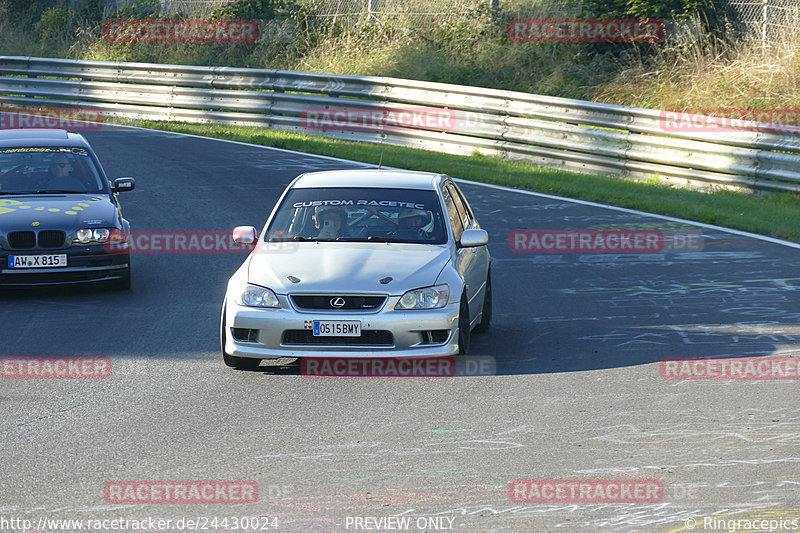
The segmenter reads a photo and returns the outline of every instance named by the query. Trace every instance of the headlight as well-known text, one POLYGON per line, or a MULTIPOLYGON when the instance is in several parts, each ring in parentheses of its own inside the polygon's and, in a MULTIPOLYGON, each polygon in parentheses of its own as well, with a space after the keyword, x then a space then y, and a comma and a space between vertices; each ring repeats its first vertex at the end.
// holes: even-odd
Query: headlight
POLYGON ((443 307, 447 304, 449 297, 449 289, 448 285, 444 284, 435 286, 412 290, 404 293, 394 308, 398 310, 423 309, 434 309, 443 307))
POLYGON ((125 242, 126 239, 124 233, 118 229, 114 228, 81 228, 76 233, 76 237, 73 242, 81 244, 100 243, 105 243, 109 242, 116 243, 125 242))
POLYGON ((93 233, 92 229, 82 228, 77 231, 77 236, 76 240, 81 243, 85 244, 90 242, 92 239, 93 233))
POLYGON ((96 241, 101 242, 107 242, 110 234, 110 230, 105 228, 98 228, 93 231, 93 237, 96 241))
POLYGON ((269 289, 253 285, 247 285, 247 286, 237 299, 237 304, 251 307, 274 308, 280 307, 279 300, 273 291, 269 289))

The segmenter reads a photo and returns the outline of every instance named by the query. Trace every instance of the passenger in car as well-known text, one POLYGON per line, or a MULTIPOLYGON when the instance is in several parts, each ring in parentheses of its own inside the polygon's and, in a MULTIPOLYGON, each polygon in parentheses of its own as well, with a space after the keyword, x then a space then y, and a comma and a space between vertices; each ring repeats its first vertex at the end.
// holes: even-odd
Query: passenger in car
POLYGON ((319 224, 320 230, 317 238, 327 240, 334 240, 343 235, 343 230, 346 226, 347 215, 343 208, 328 208, 317 211, 317 219, 319 224))

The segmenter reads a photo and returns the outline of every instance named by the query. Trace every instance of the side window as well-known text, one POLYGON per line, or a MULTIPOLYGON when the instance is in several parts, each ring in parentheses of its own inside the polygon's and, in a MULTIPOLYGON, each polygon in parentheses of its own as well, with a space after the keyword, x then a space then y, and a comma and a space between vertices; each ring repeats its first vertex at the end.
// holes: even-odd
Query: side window
POLYGON ((470 218, 471 222, 474 222, 475 216, 474 218, 474 213, 471 208, 464 194, 458 186, 457 184, 453 183, 453 186, 457 194, 465 208, 467 214, 470 218))
POLYGON ((463 229, 461 218, 457 210, 450 193, 447 188, 443 188, 443 196, 446 206, 447 212, 453 231, 456 240, 460 239, 463 229))
POLYGON ((471 217, 462 200, 459 193, 453 184, 448 183, 446 187, 454 203, 459 215, 459 217, 462 222, 462 227, 467 230, 471 225, 471 217))

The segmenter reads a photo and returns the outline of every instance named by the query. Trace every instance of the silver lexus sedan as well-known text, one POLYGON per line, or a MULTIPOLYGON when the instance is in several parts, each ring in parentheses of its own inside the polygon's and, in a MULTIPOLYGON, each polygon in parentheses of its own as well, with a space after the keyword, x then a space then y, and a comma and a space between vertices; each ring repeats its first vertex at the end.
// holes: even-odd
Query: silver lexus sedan
POLYGON ((307 173, 297 177, 285 190, 260 234, 252 226, 234 228, 233 241, 256 246, 229 281, 221 315, 221 345, 225 364, 237 368, 256 368, 262 359, 317 357, 434 357, 468 353, 471 330, 487 331, 491 318, 491 273, 487 231, 481 229, 462 191, 450 177, 441 174, 388 170, 344 170, 307 173))

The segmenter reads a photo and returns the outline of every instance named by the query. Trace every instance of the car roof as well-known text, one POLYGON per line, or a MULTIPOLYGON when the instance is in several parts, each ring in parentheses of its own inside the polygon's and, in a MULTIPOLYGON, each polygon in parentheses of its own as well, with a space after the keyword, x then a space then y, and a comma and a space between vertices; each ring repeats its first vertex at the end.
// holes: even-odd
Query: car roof
POLYGON ((63 146, 90 147, 82 135, 64 130, 58 129, 10 129, 6 130, 0 130, 0 147, 49 146, 63 146))
POLYGON ((342 187, 365 188, 399 188, 425 190, 436 190, 436 184, 442 174, 426 172, 382 169, 352 169, 314 172, 303 174, 293 183, 292 188, 319 188, 342 187))

